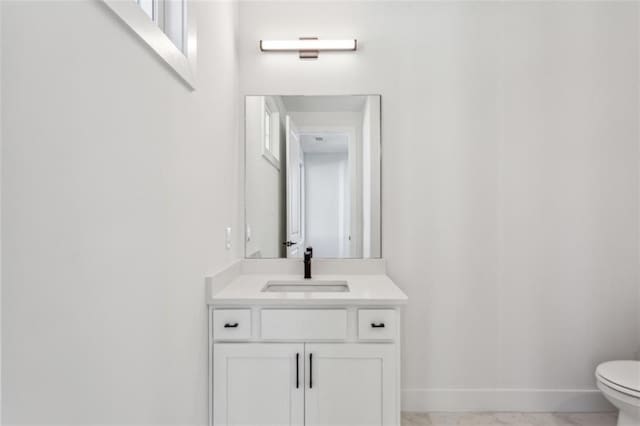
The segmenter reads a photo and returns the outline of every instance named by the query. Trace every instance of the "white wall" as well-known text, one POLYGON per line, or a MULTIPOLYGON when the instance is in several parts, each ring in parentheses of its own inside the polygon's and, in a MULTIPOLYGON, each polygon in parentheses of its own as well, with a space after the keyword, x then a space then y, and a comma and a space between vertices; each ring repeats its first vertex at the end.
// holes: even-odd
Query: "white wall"
POLYGON ((603 360, 634 357, 639 343, 638 286, 638 90, 638 3, 629 2, 262 2, 241 2, 240 11, 241 92, 248 93, 311 94, 382 93, 383 256, 388 260, 388 273, 409 294, 410 302, 403 319, 403 405, 409 409, 509 409, 566 410, 602 408, 593 379, 594 367, 603 360), (321 53, 318 61, 300 61, 296 55, 261 54, 257 47, 259 39, 295 38, 311 34, 324 38, 358 38, 358 53, 321 53))
POLYGON ((235 236, 239 235, 238 126, 239 114, 236 45, 237 6, 226 2, 194 3, 199 19, 198 89, 192 93, 101 1, 2 2, 2 196, 2 265, 2 354, 3 424, 207 424, 207 326, 204 278, 240 256, 241 246, 235 237, 233 250, 225 250, 224 228, 232 225, 235 236))

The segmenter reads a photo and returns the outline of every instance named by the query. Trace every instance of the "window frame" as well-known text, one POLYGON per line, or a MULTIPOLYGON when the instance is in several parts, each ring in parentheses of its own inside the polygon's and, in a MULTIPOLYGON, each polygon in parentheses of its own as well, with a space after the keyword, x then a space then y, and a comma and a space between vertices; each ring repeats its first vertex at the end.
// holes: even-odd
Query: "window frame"
POLYGON ((183 50, 176 46, 163 31, 164 23, 160 21, 158 12, 161 8, 158 0, 154 0, 154 19, 149 17, 136 0, 102 0, 108 7, 112 11, 144 41, 170 68, 192 90, 196 90, 197 40, 197 33, 196 18, 191 0, 183 0, 183 50))

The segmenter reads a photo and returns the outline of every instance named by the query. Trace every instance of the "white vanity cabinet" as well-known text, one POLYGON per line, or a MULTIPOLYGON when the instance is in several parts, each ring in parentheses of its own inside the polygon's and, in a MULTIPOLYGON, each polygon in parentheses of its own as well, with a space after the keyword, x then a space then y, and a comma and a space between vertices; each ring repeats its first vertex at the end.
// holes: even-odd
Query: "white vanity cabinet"
POLYGON ((388 344, 346 343, 348 344, 314 343, 305 345, 307 386, 305 390, 305 425, 319 426, 324 425, 399 425, 396 389, 397 372, 396 355, 394 345, 388 344))
POLYGON ((394 306, 372 308, 349 306, 339 308, 305 307, 272 308, 259 306, 234 308, 212 306, 210 310, 211 318, 210 337, 212 361, 212 426, 260 425, 359 426, 400 426, 399 381, 399 312, 394 306))
POLYGON ((213 358, 213 374, 214 378, 213 391, 213 425, 304 425, 304 403, 303 362, 304 344, 270 343, 221 343, 214 345, 213 358))

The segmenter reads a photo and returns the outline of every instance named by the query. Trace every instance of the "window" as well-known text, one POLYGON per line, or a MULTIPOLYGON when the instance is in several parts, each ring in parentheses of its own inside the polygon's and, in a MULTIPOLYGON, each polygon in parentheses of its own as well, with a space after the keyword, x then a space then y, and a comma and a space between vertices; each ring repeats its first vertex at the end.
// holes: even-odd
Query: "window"
POLYGON ((272 98, 265 96, 263 106, 264 113, 263 116, 263 124, 262 153, 263 157, 277 169, 280 169, 279 153, 280 147, 280 130, 279 113, 272 98))
POLYGON ((137 0, 138 4, 149 17, 149 18, 155 22, 156 22, 156 20, 154 12, 154 0, 137 0))
POLYGON ((173 69, 185 82, 190 88, 195 89, 196 38, 195 17, 189 11, 188 0, 103 0, 111 10, 115 13, 173 69))
POLYGON ((181 52, 185 52, 184 34, 186 26, 186 19, 185 9, 186 5, 185 0, 134 0, 142 9, 145 13, 163 32, 181 52))

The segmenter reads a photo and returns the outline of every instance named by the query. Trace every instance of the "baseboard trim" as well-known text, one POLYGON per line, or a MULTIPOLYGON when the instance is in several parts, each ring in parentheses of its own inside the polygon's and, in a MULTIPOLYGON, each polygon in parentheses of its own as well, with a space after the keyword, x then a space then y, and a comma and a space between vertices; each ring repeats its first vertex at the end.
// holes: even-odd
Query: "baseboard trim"
POLYGON ((402 411, 419 412, 439 412, 492 411, 549 412, 597 412, 614 411, 613 406, 608 403, 599 390, 594 389, 452 389, 402 389, 402 411))

